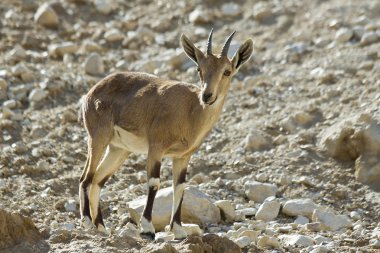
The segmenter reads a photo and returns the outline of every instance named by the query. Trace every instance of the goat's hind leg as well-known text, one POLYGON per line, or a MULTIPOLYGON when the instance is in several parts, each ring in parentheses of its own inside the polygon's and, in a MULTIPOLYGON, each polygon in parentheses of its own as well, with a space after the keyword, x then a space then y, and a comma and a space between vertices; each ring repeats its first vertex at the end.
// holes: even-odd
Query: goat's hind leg
POLYGON ((99 231, 107 233, 102 216, 101 210, 99 202, 99 197, 101 189, 107 181, 123 163, 130 153, 124 149, 116 147, 110 143, 107 148, 106 152, 95 173, 91 184, 89 193, 90 205, 90 211, 92 219, 92 223, 96 226, 99 231))

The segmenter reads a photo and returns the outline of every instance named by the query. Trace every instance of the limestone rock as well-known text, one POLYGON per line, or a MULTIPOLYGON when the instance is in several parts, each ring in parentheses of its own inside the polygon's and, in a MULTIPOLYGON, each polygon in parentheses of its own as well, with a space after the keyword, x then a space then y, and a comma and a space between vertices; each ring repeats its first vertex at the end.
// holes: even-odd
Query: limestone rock
POLYGON ((318 204, 317 206, 311 199, 293 199, 285 202, 285 203, 282 210, 283 213, 290 216, 300 216, 298 215, 305 216, 311 218, 312 215, 314 210, 318 208, 318 204))
POLYGON ((49 28, 57 28, 59 24, 59 18, 58 16, 53 9, 48 3, 45 3, 40 6, 34 16, 34 21, 41 25, 46 27, 49 28))
POLYGON ((215 202, 215 205, 220 209, 221 213, 221 217, 225 220, 230 222, 235 220, 236 215, 235 210, 230 200, 220 200, 215 202))
POLYGON ((260 237, 259 238, 257 245, 259 248, 267 248, 271 247, 277 249, 281 249, 280 243, 279 242, 277 238, 265 235, 260 237))
POLYGON ((259 203, 263 202, 266 198, 271 196, 275 196, 275 195, 277 191, 277 186, 273 184, 257 182, 255 181, 249 181, 245 183, 245 193, 249 199, 259 203))
POLYGON ((47 92, 45 90, 38 88, 34 88, 30 93, 28 97, 29 101, 33 102, 37 102, 42 100, 47 96, 47 92))
POLYGON ((378 42, 380 40, 380 36, 375 32, 373 31, 369 31, 371 32, 364 33, 361 39, 360 44, 364 46, 378 42))
POLYGON ((113 42, 120 41, 124 39, 124 35, 117 29, 112 29, 110 30, 106 32, 105 31, 104 38, 109 42, 113 42))
POLYGON ((95 3, 95 8, 101 13, 105 15, 108 15, 115 7, 113 5, 114 1, 100 0, 95 0, 94 5, 95 3))
POLYGON ((352 223, 350 219, 345 215, 336 215, 330 212, 320 210, 316 209, 313 213, 312 220, 315 222, 320 222, 322 230, 325 230, 336 231, 342 228, 352 227, 352 223))
POLYGON ((246 236, 241 236, 243 237, 240 237, 233 241, 241 248, 244 248, 250 245, 253 241, 250 237, 246 236))
POLYGON ((281 235, 278 237, 282 240, 284 245, 286 246, 295 247, 306 247, 314 245, 314 241, 313 238, 303 235, 296 234, 292 235, 281 235))
POLYGON ((254 19, 260 22, 266 21, 268 19, 273 15, 270 6, 265 2, 261 2, 263 1, 256 3, 253 8, 253 15, 254 19))
POLYGON ((341 28, 336 32, 335 39, 339 42, 343 43, 348 41, 353 37, 354 33, 351 29, 347 28, 341 28))
POLYGON ((271 148, 272 146, 272 141, 270 137, 266 134, 262 132, 257 130, 253 130, 246 138, 244 142, 245 149, 251 152, 266 150, 271 148))
MULTIPOLYGON (((188 186, 185 191, 182 208, 182 221, 186 223, 193 223, 201 225, 208 223, 216 223, 221 220, 219 208, 214 205, 209 197, 194 187, 188 186)), ((160 231, 164 229, 167 224, 169 224, 170 220, 172 204, 172 186, 167 188, 161 189, 157 192, 153 208, 152 218, 156 231, 160 231)), ((145 198, 141 198, 136 200, 129 202, 129 212, 133 221, 138 223, 145 204, 145 198)))
POLYGON ((241 13, 241 9, 239 5, 235 3, 231 2, 229 3, 227 3, 223 4, 221 10, 223 15, 229 17, 233 17, 237 16, 241 13))
POLYGON ((75 53, 78 49, 78 46, 75 44, 71 42, 64 42, 60 44, 54 44, 49 47, 49 51, 51 55, 55 55, 61 57, 62 57, 66 54, 71 54, 75 53))
POLYGON ((197 8, 189 14, 189 20, 191 23, 198 24, 205 24, 210 22, 211 18, 209 13, 203 9, 199 8, 197 8))
POLYGON ((101 57, 98 53, 94 52, 90 54, 90 55, 86 60, 84 64, 84 68, 86 73, 90 75, 100 75, 104 73, 104 65, 103 61, 101 57))
POLYGON ((279 201, 273 197, 267 198, 264 202, 259 208, 255 216, 256 220, 270 221, 275 219, 277 217, 281 206, 279 201))

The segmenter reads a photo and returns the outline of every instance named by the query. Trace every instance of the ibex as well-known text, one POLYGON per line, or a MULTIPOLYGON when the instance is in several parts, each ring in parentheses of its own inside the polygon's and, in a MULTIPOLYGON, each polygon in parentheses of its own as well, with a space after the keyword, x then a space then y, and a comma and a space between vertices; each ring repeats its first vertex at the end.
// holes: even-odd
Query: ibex
POLYGON ((167 80, 150 74, 127 72, 111 74, 100 81, 88 92, 82 105, 82 112, 84 124, 88 134, 88 155, 84 170, 80 180, 79 190, 81 219, 85 226, 96 226, 99 231, 106 231, 99 204, 100 191, 106 182, 122 164, 130 153, 147 154, 147 167, 148 193, 145 206, 140 221, 141 234, 153 239, 155 235, 155 229, 152 223, 152 210, 155 196, 160 186, 160 173, 161 161, 163 157, 172 157, 173 201, 170 228, 176 239, 181 239, 187 236, 181 225, 181 206, 184 192, 187 167, 191 156, 199 147, 216 122, 221 112, 232 78, 238 70, 251 56, 253 49, 253 43, 250 38, 238 49, 231 60, 227 55, 230 44, 235 32, 230 35, 226 41, 220 55, 213 55, 212 50, 212 41, 213 29, 209 35, 206 55, 199 49, 183 34, 180 40, 183 48, 188 57, 197 64, 200 81, 200 86, 173 80, 167 80))

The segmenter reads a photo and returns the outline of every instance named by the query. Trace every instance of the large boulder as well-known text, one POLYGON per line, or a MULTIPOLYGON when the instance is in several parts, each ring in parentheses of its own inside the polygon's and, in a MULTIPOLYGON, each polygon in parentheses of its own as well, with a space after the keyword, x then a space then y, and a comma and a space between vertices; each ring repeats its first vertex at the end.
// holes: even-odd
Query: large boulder
POLYGON ((319 147, 332 157, 342 161, 355 161, 356 177, 361 182, 370 184, 372 183, 379 182, 380 178, 380 121, 367 114, 363 114, 357 117, 352 117, 337 123, 328 128, 320 134, 319 147))
MULTIPOLYGON (((218 223, 221 218, 220 211, 219 209, 208 196, 196 188, 189 186, 185 190, 181 213, 182 221, 186 223, 193 223, 201 225, 208 223, 218 223)), ((157 192, 153 207, 152 218, 156 231, 160 231, 164 230, 165 226, 169 224, 171 215, 172 205, 172 186, 167 188, 161 189, 157 192)), ((146 200, 146 196, 133 201, 129 202, 129 212, 133 221, 137 223, 140 219, 146 200)))
POLYGON ((33 243, 42 239, 42 236, 30 218, 22 216, 22 215, 16 212, 10 213, 4 210, 0 209, 0 251, 3 249, 9 249, 21 243, 29 242, 29 243, 33 244, 33 243))

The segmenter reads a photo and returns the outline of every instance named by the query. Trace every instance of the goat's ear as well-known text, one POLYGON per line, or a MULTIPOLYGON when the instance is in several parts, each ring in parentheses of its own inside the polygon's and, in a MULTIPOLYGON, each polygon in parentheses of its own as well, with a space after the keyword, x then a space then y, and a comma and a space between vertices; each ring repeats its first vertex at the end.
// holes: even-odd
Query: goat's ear
POLYGON ((184 50, 187 55, 198 65, 199 61, 204 57, 204 54, 188 39, 183 33, 181 36, 181 43, 184 50))
POLYGON ((236 73, 240 67, 246 62, 248 61, 252 54, 253 50, 253 43, 252 39, 248 39, 241 45, 235 54, 232 60, 232 62, 233 68, 235 69, 236 73))

